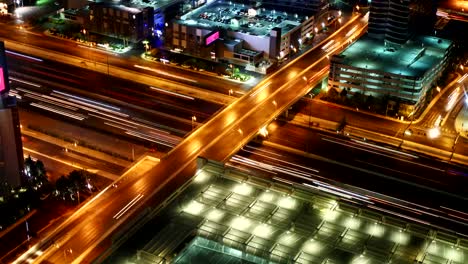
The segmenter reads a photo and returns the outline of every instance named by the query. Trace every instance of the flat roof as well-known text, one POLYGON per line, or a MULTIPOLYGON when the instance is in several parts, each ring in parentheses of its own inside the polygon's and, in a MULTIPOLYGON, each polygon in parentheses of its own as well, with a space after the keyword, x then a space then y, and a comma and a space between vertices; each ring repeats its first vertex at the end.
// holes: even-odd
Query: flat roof
POLYGON ((168 260, 178 253, 177 263, 185 263, 183 257, 196 257, 197 261, 192 263, 206 263, 211 258, 230 260, 236 263, 240 257, 245 261, 258 263, 263 259, 275 263, 285 263, 293 259, 298 263, 406 263, 466 263, 468 256, 468 240, 452 232, 432 229, 430 226, 410 221, 359 205, 339 201, 336 197, 319 192, 296 188, 260 178, 256 178, 231 168, 225 169, 210 162, 199 170, 193 180, 155 219, 166 223, 165 225, 150 223, 141 232, 148 236, 145 241, 139 240, 144 244, 138 252, 139 258, 168 260), (195 243, 195 248, 188 247, 183 251, 179 245, 184 244, 193 237, 202 239, 195 243), (221 252, 235 257, 221 257, 221 252), (157 226, 163 230, 154 230, 157 226), (210 249, 204 251, 199 248, 210 249))
POLYGON ((129 0, 131 1, 123 0, 98 0, 92 1, 93 2, 102 4, 106 4, 134 14, 139 13, 141 9, 148 7, 153 7, 155 10, 161 8, 170 6, 183 0, 129 0))
POLYGON ((256 15, 249 15, 250 6, 237 3, 218 1, 211 4, 203 6, 188 13, 183 15, 176 23, 191 26, 195 26, 200 28, 213 29, 220 27, 232 31, 237 31, 258 36, 267 36, 273 28, 278 27, 282 29, 282 34, 285 34, 310 17, 303 15, 277 11, 263 8, 255 8, 256 15), (239 21, 236 25, 235 21, 239 21))
POLYGON ((387 72, 408 77, 422 77, 429 70, 442 61, 447 50, 452 43, 451 41, 431 36, 423 36, 417 37, 409 41, 405 44, 399 47, 390 46, 385 44, 382 40, 376 40, 364 35, 337 56, 342 59, 342 63, 359 68, 387 72))

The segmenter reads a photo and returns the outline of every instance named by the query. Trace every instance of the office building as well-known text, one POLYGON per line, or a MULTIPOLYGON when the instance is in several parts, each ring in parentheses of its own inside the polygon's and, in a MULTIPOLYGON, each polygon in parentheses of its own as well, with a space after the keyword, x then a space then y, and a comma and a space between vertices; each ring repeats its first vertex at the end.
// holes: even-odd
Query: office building
POLYGON ((113 3, 105 2, 91 2, 89 5, 89 16, 85 26, 88 32, 120 39, 134 43, 138 42, 151 35, 154 23, 153 16, 153 8, 149 7, 130 7, 123 5, 117 5, 113 3))
POLYGON ((370 5, 370 10, 368 31, 368 35, 373 38, 383 40, 388 44, 394 44, 399 45, 403 44, 411 38, 412 36, 422 34, 428 34, 432 32, 436 17, 436 5, 434 0, 373 0, 370 5))
POLYGON ((170 27, 172 31, 170 35, 172 40, 167 45, 170 49, 206 59, 219 60, 225 60, 240 65, 258 65, 262 59, 275 60, 286 58, 299 50, 300 46, 313 36, 315 23, 314 14, 297 13, 288 11, 281 11, 277 9, 268 9, 262 6, 254 6, 228 1, 216 1, 195 9, 172 21, 170 27))
POLYGON ((244 0, 242 1, 238 1, 247 4, 261 6, 267 9, 287 10, 289 12, 294 12, 314 14, 319 14, 328 10, 329 6, 329 0, 260 0, 256 1, 248 0, 244 0))
POLYGON ((136 43, 147 38, 153 37, 158 40, 158 43, 162 44, 166 22, 176 16, 182 8, 184 0, 122 0, 98 0, 96 1, 90 1, 87 6, 80 8, 87 13, 84 25, 84 28, 92 35, 100 35, 118 39, 122 39, 126 42, 136 43))
POLYGON ((7 182, 10 186, 15 187, 19 186, 21 183, 21 175, 23 164, 23 154, 19 119, 16 104, 16 98, 8 95, 9 88, 8 71, 5 54, 4 43, 0 41, 0 181, 7 182))

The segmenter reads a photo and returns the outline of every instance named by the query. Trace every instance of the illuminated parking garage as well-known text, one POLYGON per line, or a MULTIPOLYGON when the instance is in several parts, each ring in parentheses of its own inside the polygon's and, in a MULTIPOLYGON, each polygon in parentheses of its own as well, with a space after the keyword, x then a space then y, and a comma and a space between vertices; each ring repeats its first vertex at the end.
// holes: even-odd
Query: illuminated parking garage
POLYGON ((169 219, 166 224, 148 240, 130 261, 134 263, 207 263, 207 261, 240 263, 244 261, 256 263, 410 263, 467 263, 468 240, 447 232, 441 232, 426 226, 387 216, 372 210, 338 201, 334 197, 315 192, 300 189, 257 178, 218 164, 209 162, 202 167, 189 185, 163 210, 158 214, 158 218, 169 219))

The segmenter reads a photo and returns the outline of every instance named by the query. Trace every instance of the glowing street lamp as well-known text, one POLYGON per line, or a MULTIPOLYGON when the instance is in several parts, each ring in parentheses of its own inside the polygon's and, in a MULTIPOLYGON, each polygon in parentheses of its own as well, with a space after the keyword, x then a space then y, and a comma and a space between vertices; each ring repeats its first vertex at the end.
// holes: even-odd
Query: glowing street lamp
POLYGON ((440 129, 438 127, 434 127, 434 128, 429 129, 428 133, 428 137, 431 139, 434 139, 440 136, 440 129))
POLYGON ((196 116, 192 116, 191 120, 192 122, 192 131, 194 129, 195 125, 195 123, 197 120, 196 116))
POLYGON ((145 40, 142 42, 145 48, 145 52, 148 53, 149 47, 149 41, 147 40, 145 40))

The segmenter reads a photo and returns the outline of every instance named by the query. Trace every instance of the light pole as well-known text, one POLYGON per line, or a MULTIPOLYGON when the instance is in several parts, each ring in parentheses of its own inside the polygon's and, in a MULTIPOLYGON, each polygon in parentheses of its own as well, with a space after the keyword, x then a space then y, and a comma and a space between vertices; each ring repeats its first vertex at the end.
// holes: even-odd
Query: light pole
POLYGON ((413 117, 414 111, 412 111, 408 116, 408 118, 411 118, 411 120, 410 122, 403 132, 402 136, 402 140, 399 146, 397 147, 400 148, 401 148, 404 142, 404 139, 405 135, 411 136, 412 134, 412 130, 411 132, 410 128, 414 120, 414 115, 413 117))
POLYGON ((68 262, 68 255, 70 255, 72 257, 73 252, 71 248, 67 248, 69 249, 65 249, 63 250, 65 262, 68 262))
POLYGON ((196 116, 192 116, 191 120, 192 122, 192 131, 195 127, 195 122, 197 121, 196 116))
POLYGON ((143 43, 145 50, 145 56, 148 52, 149 48, 149 41, 147 40, 145 40, 141 43, 143 43))

